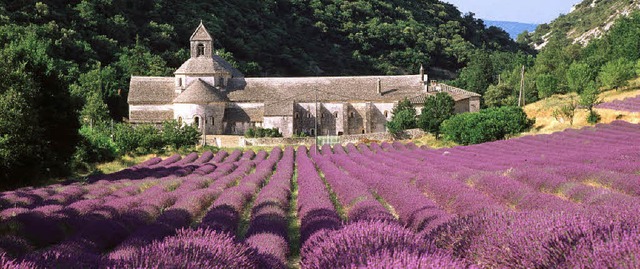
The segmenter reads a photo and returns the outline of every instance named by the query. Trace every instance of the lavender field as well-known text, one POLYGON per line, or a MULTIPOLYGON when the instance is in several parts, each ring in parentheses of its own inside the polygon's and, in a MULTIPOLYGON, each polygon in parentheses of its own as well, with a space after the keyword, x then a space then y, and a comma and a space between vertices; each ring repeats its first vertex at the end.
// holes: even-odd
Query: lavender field
POLYGON ((616 100, 611 102, 603 103, 598 105, 597 108, 608 109, 620 111, 635 112, 640 112, 640 96, 635 96, 637 97, 632 97, 626 98, 622 100, 616 100))
POLYGON ((640 125, 617 121, 611 124, 547 135, 530 136, 478 145, 435 150, 397 143, 310 148, 275 148, 269 152, 235 151, 155 158, 113 174, 96 177, 83 184, 53 185, 42 188, 25 188, 0 194, 0 268, 424 268, 640 268, 640 125))

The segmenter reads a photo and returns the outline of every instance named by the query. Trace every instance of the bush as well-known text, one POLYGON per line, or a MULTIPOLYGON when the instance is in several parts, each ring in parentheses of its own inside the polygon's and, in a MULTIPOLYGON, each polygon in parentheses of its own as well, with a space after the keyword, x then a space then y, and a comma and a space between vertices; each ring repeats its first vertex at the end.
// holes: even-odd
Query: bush
POLYGON ((498 108, 489 108, 476 113, 465 113, 454 116, 442 123, 441 130, 447 139, 463 145, 475 144, 503 139, 508 135, 512 135, 520 133, 527 130, 533 126, 535 120, 528 119, 526 113, 519 107, 502 107, 498 108))
POLYGON ((278 128, 263 128, 260 127, 256 128, 248 129, 245 133, 245 137, 250 138, 277 137, 281 137, 283 136, 281 132, 280 132, 278 128))
POLYGON ((115 142, 112 140, 110 132, 106 126, 101 124, 94 127, 87 126, 83 126, 79 131, 81 138, 76 148, 76 152, 74 154, 74 161, 77 162, 92 163, 110 161, 114 160, 118 155, 118 148, 115 142))
POLYGON ((595 124, 599 122, 601 118, 601 117, 596 111, 592 110, 593 111, 590 111, 587 117, 587 122, 591 124, 595 124))
POLYGON ((143 124, 134 126, 130 124, 124 123, 117 124, 114 129, 113 140, 118 150, 122 154, 132 153, 139 154, 145 154, 162 151, 166 147, 170 147, 175 150, 195 145, 200 138, 200 132, 196 127, 188 125, 182 126, 175 120, 164 121, 160 130, 156 125, 148 124, 143 124))
POLYGON ((180 148, 192 146, 196 144, 200 138, 200 132, 195 126, 191 125, 187 125, 181 126, 175 119, 170 121, 164 121, 161 134, 164 145, 168 145, 172 147, 176 150, 180 149, 180 148))

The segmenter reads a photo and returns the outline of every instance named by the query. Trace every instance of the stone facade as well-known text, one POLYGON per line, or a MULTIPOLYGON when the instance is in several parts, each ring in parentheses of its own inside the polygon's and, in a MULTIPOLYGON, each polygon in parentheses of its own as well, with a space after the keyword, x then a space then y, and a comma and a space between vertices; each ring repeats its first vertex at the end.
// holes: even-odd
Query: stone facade
POLYGON ((165 120, 174 119, 184 124, 195 124, 208 135, 241 135, 251 127, 278 128, 286 138, 301 133, 325 135, 350 135, 386 132, 385 124, 391 117, 391 111, 398 101, 407 98, 415 104, 419 114, 425 98, 441 91, 449 93, 456 102, 455 111, 459 113, 479 110, 479 95, 443 84, 428 81, 422 67, 419 75, 391 76, 270 78, 248 78, 220 57, 213 54, 213 39, 201 22, 191 38, 191 57, 175 73, 175 77, 132 77, 129 97, 130 123, 159 123, 165 120))

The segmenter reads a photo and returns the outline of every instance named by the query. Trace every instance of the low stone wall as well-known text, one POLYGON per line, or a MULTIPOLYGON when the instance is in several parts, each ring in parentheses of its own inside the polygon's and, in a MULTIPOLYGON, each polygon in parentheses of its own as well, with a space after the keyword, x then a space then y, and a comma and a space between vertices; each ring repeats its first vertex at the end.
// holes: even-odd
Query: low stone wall
POLYGON ((299 145, 310 145, 316 142, 313 137, 307 137, 303 138, 244 138, 244 146, 266 146, 299 145))
MULTIPOLYGON (((315 143, 315 137, 307 137, 303 138, 244 138, 244 146, 266 146, 299 145, 311 145, 315 143)), ((395 138, 389 133, 373 133, 367 134, 347 135, 337 136, 337 143, 344 145, 349 143, 376 142, 391 141, 395 138)), ((412 130, 407 130, 399 137, 403 139, 413 139, 421 137, 426 133, 419 129, 410 129, 412 130)))

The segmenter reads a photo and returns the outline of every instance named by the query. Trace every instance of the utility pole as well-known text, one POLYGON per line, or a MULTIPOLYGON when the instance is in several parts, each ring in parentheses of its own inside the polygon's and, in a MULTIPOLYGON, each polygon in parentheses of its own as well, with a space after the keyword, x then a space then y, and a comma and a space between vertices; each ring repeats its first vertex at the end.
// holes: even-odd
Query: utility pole
POLYGON ((317 156, 318 150, 318 92, 317 88, 314 89, 315 97, 315 127, 314 131, 315 139, 315 148, 316 154, 317 156))
POLYGON ((523 64, 521 72, 521 79, 519 95, 518 102, 518 106, 524 106, 524 77, 525 67, 523 64))

